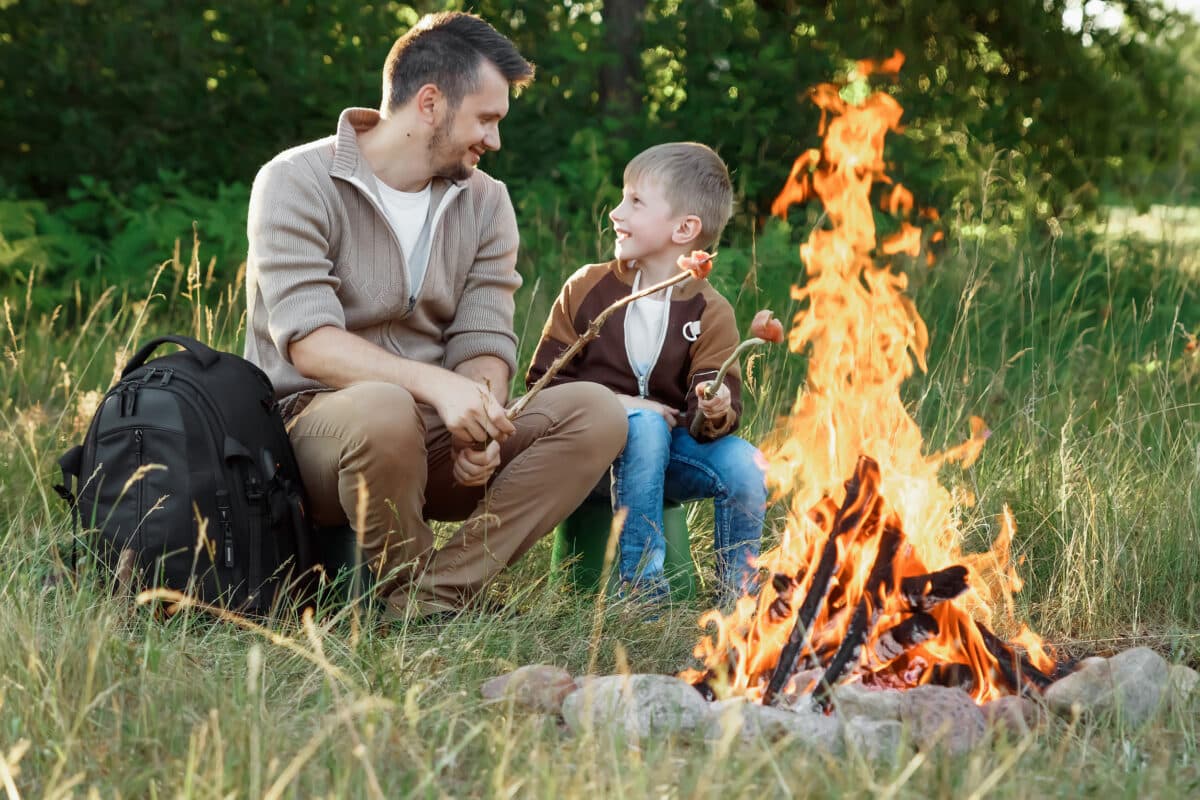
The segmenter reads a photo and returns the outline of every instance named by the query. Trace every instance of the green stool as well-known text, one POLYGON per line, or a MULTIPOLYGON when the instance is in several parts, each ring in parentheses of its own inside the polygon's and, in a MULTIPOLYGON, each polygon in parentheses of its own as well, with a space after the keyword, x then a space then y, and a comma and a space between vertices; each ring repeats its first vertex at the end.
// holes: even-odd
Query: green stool
MULTIPOLYGON (((613 515, 609 501, 592 497, 588 498, 556 528, 551 558, 551 569, 554 574, 567 577, 576 590, 593 593, 598 590, 603 568, 606 547, 610 535, 613 515)), ((682 505, 669 503, 664 505, 663 517, 666 545, 664 569, 671 591, 672 599, 678 601, 694 599, 697 595, 697 574, 691 555, 686 511, 682 505)), ((609 570, 614 580, 618 574, 618 552, 609 570)))

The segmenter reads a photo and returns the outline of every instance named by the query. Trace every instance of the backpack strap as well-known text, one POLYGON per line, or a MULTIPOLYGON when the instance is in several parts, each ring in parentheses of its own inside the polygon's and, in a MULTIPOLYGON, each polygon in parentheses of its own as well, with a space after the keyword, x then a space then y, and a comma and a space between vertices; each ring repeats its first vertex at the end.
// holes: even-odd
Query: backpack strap
POLYGON ((79 536, 79 512, 77 504, 77 497, 75 493, 80 484, 80 474, 82 462, 83 446, 75 445, 58 459, 62 475, 62 483, 53 485, 53 489, 68 505, 72 522, 71 559, 71 571, 75 572, 78 566, 77 551, 79 536))
POLYGON ((62 482, 52 487, 55 491, 69 506, 74 507, 76 502, 75 488, 78 484, 81 467, 83 448, 79 444, 69 450, 58 459, 62 475, 62 482))

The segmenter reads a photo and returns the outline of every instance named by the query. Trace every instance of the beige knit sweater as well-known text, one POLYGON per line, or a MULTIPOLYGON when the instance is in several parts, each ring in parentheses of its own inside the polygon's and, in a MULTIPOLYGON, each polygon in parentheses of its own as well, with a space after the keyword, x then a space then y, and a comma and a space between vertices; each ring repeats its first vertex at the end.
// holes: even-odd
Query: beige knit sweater
POLYGON ((500 357, 516 370, 516 337, 513 331, 514 292, 522 282, 515 268, 519 232, 505 185, 477 169, 467 181, 433 180, 429 239, 415 248, 413 258, 429 257, 422 285, 411 287, 403 255, 386 215, 370 167, 360 154, 356 134, 380 121, 377 110, 353 108, 341 112, 336 135, 285 151, 264 166, 254 181, 248 211, 247 314, 246 358, 260 366, 272 380, 278 398, 329 388, 299 374, 288 357, 288 345, 325 325, 335 326, 356 334, 398 356, 452 369, 467 359, 486 354, 500 357))

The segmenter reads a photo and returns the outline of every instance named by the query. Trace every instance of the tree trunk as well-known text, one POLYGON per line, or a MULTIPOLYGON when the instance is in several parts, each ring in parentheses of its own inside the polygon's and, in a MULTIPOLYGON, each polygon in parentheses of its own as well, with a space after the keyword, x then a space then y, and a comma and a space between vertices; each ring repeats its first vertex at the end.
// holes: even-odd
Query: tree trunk
POLYGON ((605 0, 603 12, 606 58, 600 70, 600 109, 602 113, 625 119, 636 113, 637 90, 641 85, 641 51, 642 29, 646 0, 605 0))

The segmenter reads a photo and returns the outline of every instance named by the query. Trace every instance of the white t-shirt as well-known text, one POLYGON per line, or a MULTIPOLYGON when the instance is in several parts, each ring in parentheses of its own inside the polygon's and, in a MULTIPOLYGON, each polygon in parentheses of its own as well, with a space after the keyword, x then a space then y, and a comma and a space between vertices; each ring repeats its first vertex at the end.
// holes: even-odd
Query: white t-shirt
POLYGON ((415 264, 412 256, 413 250, 424 226, 429 212, 432 182, 419 192, 405 192, 392 188, 376 177, 376 182, 388 219, 399 241, 409 273, 411 291, 415 294, 423 279, 427 259, 415 264))
POLYGON ((636 374, 643 375, 653 366, 661 349, 664 318, 667 313, 669 301, 662 299, 653 299, 648 297, 635 300, 628 309, 625 332, 627 339, 627 351, 636 374))

